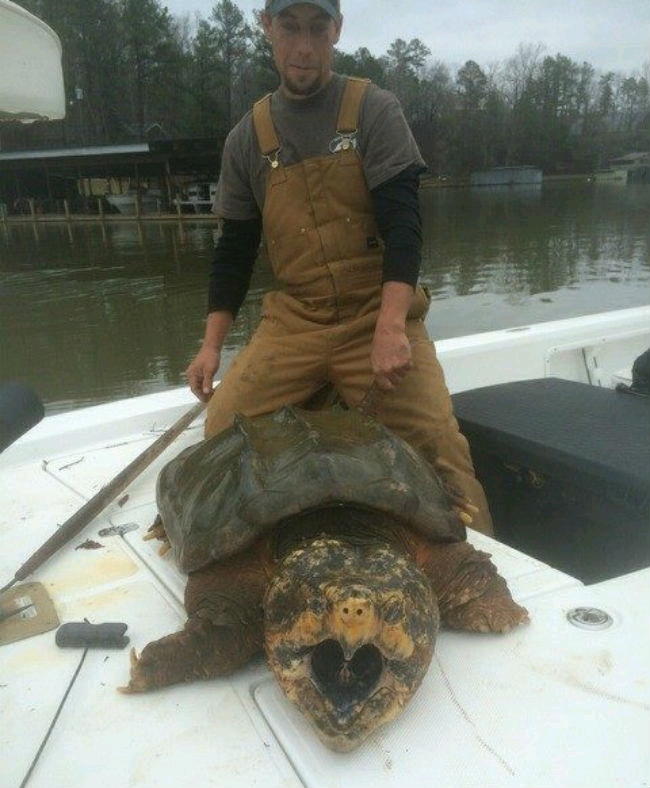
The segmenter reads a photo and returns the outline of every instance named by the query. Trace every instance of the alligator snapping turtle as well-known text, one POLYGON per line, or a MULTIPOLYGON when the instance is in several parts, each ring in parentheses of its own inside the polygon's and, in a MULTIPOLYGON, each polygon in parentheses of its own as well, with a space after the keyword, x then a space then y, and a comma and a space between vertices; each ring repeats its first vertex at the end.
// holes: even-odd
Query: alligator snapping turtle
POLYGON ((184 599, 188 617, 184 630, 148 644, 139 657, 132 650, 130 681, 124 692, 139 692, 176 683, 234 672, 264 648, 270 666, 286 695, 305 715, 328 748, 351 751, 374 730, 396 716, 419 687, 431 660, 439 623, 467 630, 504 632, 526 620, 528 611, 516 604, 488 556, 468 544, 462 518, 431 467, 414 450, 375 421, 352 410, 305 411, 287 407, 273 415, 249 419, 237 417, 233 427, 182 452, 161 471, 156 492, 160 518, 180 568, 189 573, 184 599))

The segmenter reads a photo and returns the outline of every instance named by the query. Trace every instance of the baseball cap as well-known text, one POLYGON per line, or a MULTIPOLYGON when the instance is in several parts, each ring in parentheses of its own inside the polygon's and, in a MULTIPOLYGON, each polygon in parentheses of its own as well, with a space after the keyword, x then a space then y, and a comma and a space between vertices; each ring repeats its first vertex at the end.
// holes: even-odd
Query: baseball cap
POLYGON ((271 16, 275 16, 293 5, 306 4, 315 6, 323 10, 334 19, 340 18, 340 0, 266 0, 265 5, 265 9, 271 16))

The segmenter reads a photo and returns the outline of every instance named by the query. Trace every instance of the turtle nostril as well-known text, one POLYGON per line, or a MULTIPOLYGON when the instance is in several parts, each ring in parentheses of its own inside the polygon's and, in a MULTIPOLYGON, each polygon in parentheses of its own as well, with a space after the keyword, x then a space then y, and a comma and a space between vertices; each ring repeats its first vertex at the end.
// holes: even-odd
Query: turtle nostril
POLYGON ((365 625, 370 625, 374 619, 375 615, 375 609, 371 599, 355 595, 334 603, 332 610, 334 621, 337 621, 339 626, 343 627, 365 625))

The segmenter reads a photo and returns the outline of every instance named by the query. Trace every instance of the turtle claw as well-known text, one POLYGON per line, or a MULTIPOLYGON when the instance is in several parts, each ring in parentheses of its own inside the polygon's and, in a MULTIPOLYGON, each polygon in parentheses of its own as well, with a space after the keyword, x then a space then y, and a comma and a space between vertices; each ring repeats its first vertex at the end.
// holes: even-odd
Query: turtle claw
POLYGON ((512 609, 491 611, 490 615, 487 616, 485 623, 485 628, 481 628, 481 632, 490 632, 502 634, 509 632, 521 624, 529 623, 530 618, 527 610, 519 606, 515 604, 512 609))
POLYGON ((162 544, 158 550, 158 556, 163 557, 172 548, 167 535, 162 520, 159 513, 143 537, 143 540, 147 541, 156 539, 162 542, 162 544))
POLYGON ((118 686, 117 689, 121 694, 133 694, 141 690, 136 688, 133 681, 133 677, 137 670, 139 659, 135 648, 131 648, 130 653, 130 659, 131 679, 128 685, 122 686, 118 686))
POLYGON ((456 513, 465 526, 469 526, 473 521, 473 517, 466 511, 462 509, 455 508, 456 513))
POLYGON ((498 597, 473 599, 462 606, 452 611, 445 619, 445 623, 453 628, 483 633, 496 633, 505 634, 518 626, 529 622, 529 612, 508 596, 503 595, 498 597))
POLYGON ((521 614, 517 617, 513 615, 512 617, 502 622, 501 625, 495 622, 494 627, 491 631, 505 634, 520 625, 530 623, 530 617, 528 611, 524 608, 519 607, 521 614))
POLYGON ((147 540, 158 539, 162 541, 168 541, 167 535, 164 526, 161 516, 159 513, 143 537, 143 540, 147 540))
POLYGON ((452 509, 466 527, 474 522, 474 516, 479 513, 480 509, 474 504, 462 493, 452 485, 444 484, 443 487, 449 499, 452 509))
POLYGON ((168 655, 165 648, 165 637, 159 641, 155 641, 149 644, 144 648, 139 657, 134 647, 130 652, 130 679, 128 685, 116 688, 123 694, 132 694, 144 692, 174 683, 174 678, 170 681, 167 677, 167 667, 168 655))

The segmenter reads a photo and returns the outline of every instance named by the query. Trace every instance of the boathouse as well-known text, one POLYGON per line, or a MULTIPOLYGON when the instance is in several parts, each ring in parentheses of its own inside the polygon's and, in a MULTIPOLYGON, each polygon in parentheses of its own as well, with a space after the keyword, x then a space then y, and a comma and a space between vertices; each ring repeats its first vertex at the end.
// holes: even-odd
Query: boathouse
POLYGON ((138 194, 155 193, 166 209, 188 180, 216 180, 220 166, 220 150, 216 138, 201 139, 161 140, 125 145, 95 146, 38 150, 0 151, 0 202, 8 213, 25 211, 28 201, 37 205, 40 213, 63 213, 63 201, 75 212, 86 213, 97 212, 98 199, 131 191, 138 194))
POLYGON ((610 167, 623 172, 627 183, 650 183, 650 152, 631 152, 626 155, 610 161, 610 167))
POLYGON ((488 170, 475 172, 471 174, 471 186, 503 186, 526 185, 542 184, 542 170, 530 165, 523 165, 521 166, 508 166, 498 167, 488 170))

